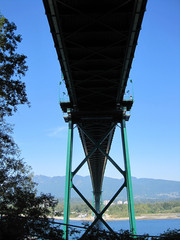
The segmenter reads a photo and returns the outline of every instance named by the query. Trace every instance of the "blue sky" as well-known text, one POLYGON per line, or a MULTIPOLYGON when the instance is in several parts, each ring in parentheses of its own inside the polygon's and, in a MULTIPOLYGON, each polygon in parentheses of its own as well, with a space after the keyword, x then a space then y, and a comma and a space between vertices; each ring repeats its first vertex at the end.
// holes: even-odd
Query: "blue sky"
MULTIPOLYGON (((179 59, 180 53, 180 0, 152 0, 148 2, 136 50, 135 56, 130 74, 130 79, 133 79, 135 102, 131 114, 132 114, 127 126, 132 175, 139 178, 150 178, 174 180, 180 181, 180 63, 179 59)), ((41 0, 33 0, 29 1, 19 0, 1 0, 1 13, 11 21, 15 22, 18 28, 17 32, 22 35, 23 40, 18 49, 18 51, 28 56, 27 62, 29 69, 24 80, 26 83, 28 96, 31 103, 31 108, 24 106, 20 106, 17 113, 9 120, 15 124, 14 133, 14 137, 20 148, 25 161, 32 167, 34 174, 41 174, 49 176, 65 175, 66 150, 67 140, 67 125, 63 119, 63 115, 58 103, 59 93, 59 83, 61 76, 60 67, 42 2, 41 0)), ((120 130, 117 129, 112 147, 111 156, 121 165, 123 165, 120 136, 120 130)), ((77 131, 75 129, 73 156, 73 167, 75 167, 84 157, 77 131)), ((106 174, 108 176, 117 178, 121 177, 113 167, 108 164, 106 174)), ((88 175, 87 166, 80 171, 80 175, 88 175)))

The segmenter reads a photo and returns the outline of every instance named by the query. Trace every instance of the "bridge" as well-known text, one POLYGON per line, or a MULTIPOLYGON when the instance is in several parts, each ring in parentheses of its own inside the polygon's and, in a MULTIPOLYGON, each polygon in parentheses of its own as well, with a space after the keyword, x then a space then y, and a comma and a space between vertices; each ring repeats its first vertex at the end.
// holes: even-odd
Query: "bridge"
POLYGON ((103 223, 109 231, 113 231, 103 218, 103 215, 111 204, 125 187, 127 191, 129 211, 130 229, 132 234, 136 235, 136 228, 132 188, 129 157, 127 141, 126 124, 130 116, 129 112, 133 104, 133 96, 126 100, 124 97, 133 58, 142 22, 147 0, 58 0, 43 0, 46 13, 64 78, 64 80, 68 93, 69 101, 61 101, 60 106, 65 114, 65 121, 68 122, 68 139, 66 171, 65 201, 64 212, 64 238, 68 239, 69 208, 70 204, 70 191, 72 187, 95 214, 95 219, 84 234, 84 236, 91 230, 93 226, 103 223), (119 188, 110 201, 102 210, 101 207, 101 199, 104 174, 108 160, 111 162, 124 178, 124 183, 119 188), (76 187, 73 183, 73 178, 85 163, 87 163, 91 178, 94 198, 94 205, 91 204, 76 187), (117 161, 113 160, 109 155, 110 150, 114 134, 117 124, 121 125, 121 130, 125 169, 121 168, 117 161), (72 171, 72 158, 73 130, 75 124, 77 126, 84 151, 85 157, 81 162, 77 168, 72 171))

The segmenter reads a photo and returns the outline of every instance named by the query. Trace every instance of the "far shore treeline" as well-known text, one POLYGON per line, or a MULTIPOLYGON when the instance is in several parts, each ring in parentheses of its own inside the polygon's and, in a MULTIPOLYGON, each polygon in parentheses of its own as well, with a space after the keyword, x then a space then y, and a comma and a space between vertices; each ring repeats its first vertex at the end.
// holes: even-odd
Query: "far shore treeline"
MULTIPOLYGON (((152 203, 153 202, 139 203, 135 203, 135 212, 136 216, 146 215, 157 214, 166 214, 173 213, 177 215, 178 216, 180 216, 180 199, 175 201, 156 202, 152 203)), ((92 216, 92 212, 85 203, 82 202, 77 199, 76 200, 74 199, 71 204, 70 217, 90 217, 92 216)), ((107 211, 108 212, 106 212, 109 217, 116 218, 121 218, 128 217, 128 205, 126 204, 120 204, 114 203, 116 204, 111 205, 107 211)), ((55 215, 58 216, 63 216, 63 211, 64 207, 63 203, 63 199, 59 199, 58 203, 55 209, 55 215)))

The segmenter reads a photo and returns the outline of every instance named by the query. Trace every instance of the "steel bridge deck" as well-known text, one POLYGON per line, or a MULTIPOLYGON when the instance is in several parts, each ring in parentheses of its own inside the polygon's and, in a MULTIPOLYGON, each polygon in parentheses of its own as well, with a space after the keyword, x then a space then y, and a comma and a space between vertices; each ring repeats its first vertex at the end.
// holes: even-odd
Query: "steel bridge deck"
MULTIPOLYGON (((66 112, 69 107, 71 110, 71 116, 73 123, 78 123, 85 131, 84 133, 79 126, 79 131, 85 154, 86 156, 94 146, 85 133, 86 132, 93 138, 95 142, 99 141, 107 130, 111 128, 112 124, 117 123, 122 119, 122 107, 127 104, 123 100, 123 96, 125 91, 137 41, 146 5, 146 0, 54 0, 43 0, 51 31, 54 41, 63 74, 70 99, 70 103, 61 103, 62 109, 66 112)), ((90 173, 94 192, 101 192, 103 180, 107 159, 98 149, 88 160, 88 165, 90 173)), ((109 153, 113 137, 114 131, 112 131, 102 144, 102 148, 104 152, 109 153)))

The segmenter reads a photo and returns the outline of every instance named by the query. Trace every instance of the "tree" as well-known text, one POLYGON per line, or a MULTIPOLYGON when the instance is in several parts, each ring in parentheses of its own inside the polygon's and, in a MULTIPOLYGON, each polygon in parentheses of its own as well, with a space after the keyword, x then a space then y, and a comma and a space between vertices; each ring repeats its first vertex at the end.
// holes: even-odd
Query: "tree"
POLYGON ((36 237, 42 239, 62 239, 62 230, 60 230, 58 226, 53 226, 53 219, 52 221, 48 218, 54 211, 54 209, 57 203, 51 195, 40 194, 40 196, 36 196, 35 184, 32 180, 32 175, 28 166, 20 158, 18 146, 15 143, 12 138, 7 132, 11 131, 10 127, 5 123, 0 126, 0 198, 0 239, 14 239, 12 240, 21 239, 32 239, 32 237, 36 237))
POLYGON ((29 103, 27 97, 25 83, 21 81, 21 77, 24 76, 28 68, 26 65, 26 56, 22 54, 18 54, 16 51, 18 45, 22 40, 21 36, 15 34, 16 26, 14 23, 10 23, 7 19, 0 15, 0 87, 0 114, 1 118, 7 115, 9 116, 13 114, 17 109, 17 105, 22 104, 29 103))
POLYGON ((47 217, 53 212, 56 202, 52 196, 43 194, 39 196, 36 195, 35 183, 32 180, 31 168, 20 158, 20 151, 12 136, 13 130, 12 126, 6 122, 8 116, 12 116, 17 110, 17 106, 20 104, 29 104, 26 93, 25 84, 20 80, 27 70, 26 61, 26 55, 16 53, 18 43, 20 43, 22 39, 20 35, 15 34, 16 27, 14 23, 10 23, 7 19, 1 16, 0 19, 0 239, 11 239, 15 240, 36 238, 37 239, 62 239, 62 231, 57 226, 53 225, 53 221, 47 217))

